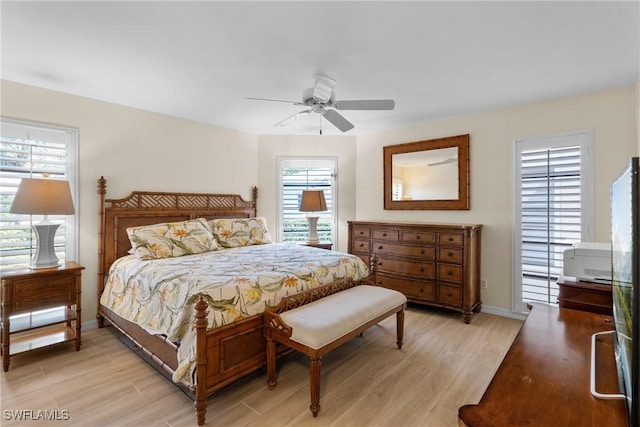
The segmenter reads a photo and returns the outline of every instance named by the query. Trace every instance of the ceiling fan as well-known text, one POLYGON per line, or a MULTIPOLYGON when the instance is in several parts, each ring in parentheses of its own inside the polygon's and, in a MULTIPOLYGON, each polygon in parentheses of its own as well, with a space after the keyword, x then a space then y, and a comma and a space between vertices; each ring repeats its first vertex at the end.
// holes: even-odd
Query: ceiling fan
POLYGON ((334 89, 336 82, 334 79, 318 73, 315 77, 315 84, 313 88, 306 89, 303 93, 301 102, 259 98, 245 98, 251 100, 281 102, 309 107, 275 124, 275 126, 285 126, 303 116, 313 113, 317 113, 321 115, 335 126, 342 132, 347 132, 355 126, 339 113, 335 110, 393 110, 395 106, 394 100, 358 100, 336 101, 334 89))
POLYGON ((448 158, 444 160, 431 163, 428 163, 427 166, 437 166, 446 164, 455 163, 458 161, 457 157, 452 157, 454 158, 448 158))

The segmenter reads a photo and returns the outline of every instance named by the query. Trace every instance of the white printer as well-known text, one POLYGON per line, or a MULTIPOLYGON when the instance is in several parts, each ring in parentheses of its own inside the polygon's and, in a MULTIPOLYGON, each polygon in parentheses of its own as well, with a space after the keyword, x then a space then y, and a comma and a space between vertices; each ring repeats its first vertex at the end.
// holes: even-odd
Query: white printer
POLYGON ((582 281, 610 284, 612 279, 611 266, 612 268, 611 253, 611 245, 608 243, 580 242, 574 244, 572 248, 564 250, 563 259, 563 275, 575 278, 582 281))

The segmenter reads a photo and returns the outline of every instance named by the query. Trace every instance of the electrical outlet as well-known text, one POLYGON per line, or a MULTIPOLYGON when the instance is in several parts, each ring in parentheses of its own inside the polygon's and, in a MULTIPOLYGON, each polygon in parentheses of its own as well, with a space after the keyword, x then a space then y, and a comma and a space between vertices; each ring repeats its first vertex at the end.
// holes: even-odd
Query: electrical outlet
POLYGON ((487 280, 485 279, 481 279, 481 289, 487 289, 487 280))

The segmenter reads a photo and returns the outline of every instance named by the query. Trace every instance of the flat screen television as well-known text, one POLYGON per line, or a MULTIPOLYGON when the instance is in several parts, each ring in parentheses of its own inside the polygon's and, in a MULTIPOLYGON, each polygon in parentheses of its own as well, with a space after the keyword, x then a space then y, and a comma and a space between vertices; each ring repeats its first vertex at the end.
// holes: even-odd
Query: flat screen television
POLYGON ((621 393, 624 395, 629 413, 629 427, 640 427, 640 259, 640 213, 639 182, 639 157, 633 157, 622 173, 611 185, 611 218, 613 311, 615 327, 615 350, 621 393))

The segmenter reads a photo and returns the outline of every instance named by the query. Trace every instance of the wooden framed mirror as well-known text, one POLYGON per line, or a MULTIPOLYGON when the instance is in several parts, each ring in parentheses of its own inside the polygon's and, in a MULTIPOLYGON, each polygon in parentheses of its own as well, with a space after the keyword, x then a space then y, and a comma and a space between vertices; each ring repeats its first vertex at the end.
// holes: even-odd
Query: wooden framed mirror
POLYGON ((469 173, 469 134, 393 145, 383 147, 384 157, 384 210, 470 210, 469 173))

